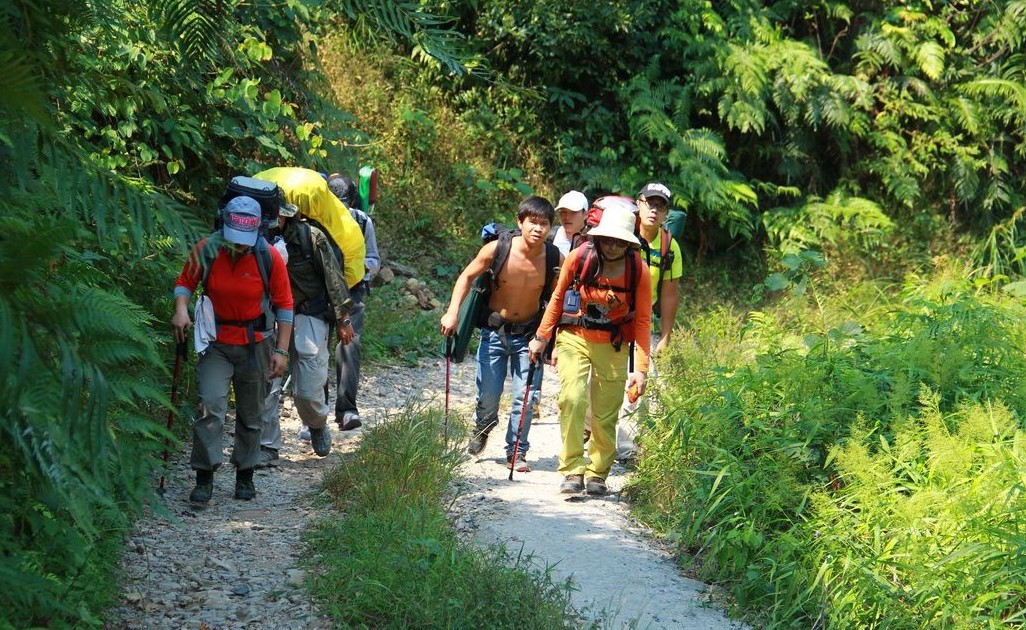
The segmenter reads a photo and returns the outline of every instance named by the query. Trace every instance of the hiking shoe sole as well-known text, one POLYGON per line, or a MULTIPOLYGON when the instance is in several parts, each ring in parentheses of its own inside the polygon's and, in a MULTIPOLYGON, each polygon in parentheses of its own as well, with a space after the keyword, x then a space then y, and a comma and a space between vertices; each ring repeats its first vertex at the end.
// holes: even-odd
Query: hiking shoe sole
POLYGON ((315 429, 310 429, 311 435, 311 444, 315 453, 321 457, 327 456, 331 450, 332 439, 330 429, 326 427, 315 429))
POLYGON ((507 461, 506 465, 507 469, 512 469, 518 472, 530 472, 531 468, 530 466, 523 457, 518 456, 515 468, 511 461, 509 456, 507 456, 507 461))
POLYGON ((572 474, 566 476, 560 487, 560 492, 564 494, 575 494, 584 490, 584 486, 583 475, 577 474, 572 474))
POLYGON ((487 442, 488 436, 488 432, 482 431, 475 434, 471 439, 467 447, 467 452, 472 455, 476 455, 483 451, 487 442))
POLYGON ((189 499, 191 503, 198 504, 208 504, 212 496, 213 483, 208 484, 197 484, 190 494, 189 499))
POLYGON ((585 487, 585 490, 588 495, 599 496, 607 494, 608 489, 604 479, 596 477, 588 477, 585 487))
POLYGON ((252 500, 256 495, 255 486, 252 481, 247 482, 245 481, 236 482, 234 498, 238 500, 252 500))

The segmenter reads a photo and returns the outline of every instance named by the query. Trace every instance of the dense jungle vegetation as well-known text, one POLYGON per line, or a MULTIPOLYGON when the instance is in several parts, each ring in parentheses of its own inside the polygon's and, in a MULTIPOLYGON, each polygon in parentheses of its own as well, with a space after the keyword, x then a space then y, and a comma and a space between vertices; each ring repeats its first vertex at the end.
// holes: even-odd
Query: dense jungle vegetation
MULTIPOLYGON (((518 199, 532 192, 555 198, 566 189, 633 195, 644 182, 660 179, 674 191, 674 205, 689 212, 683 307, 646 431, 646 452, 630 490, 636 510, 692 559, 694 571, 728 588, 737 611, 762 627, 1020 627, 1026 618, 1026 519, 1021 495, 1026 478, 1023 212, 1026 200, 1026 0, 928 2, 577 0, 1 0, 0 55, 6 74, 0 92, 0 415, 0 626, 99 627, 113 588, 122 532, 155 497, 169 407, 171 286, 188 244, 208 230, 227 177, 282 164, 353 173, 360 164, 377 165, 384 185, 375 213, 387 257, 416 265, 443 295, 473 249, 478 226, 492 219, 510 220, 518 199)), ((398 305, 369 328, 373 355, 382 361, 437 348, 436 315, 403 313, 396 293, 382 290, 376 299, 398 305)))

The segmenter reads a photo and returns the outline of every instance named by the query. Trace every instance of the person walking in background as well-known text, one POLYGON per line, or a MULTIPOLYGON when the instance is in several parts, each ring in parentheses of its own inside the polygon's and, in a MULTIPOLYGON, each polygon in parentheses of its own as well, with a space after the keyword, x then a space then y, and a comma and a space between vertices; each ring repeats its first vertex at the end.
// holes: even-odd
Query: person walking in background
POLYGON ((560 198, 556 207, 561 223, 554 236, 552 241, 559 249, 564 258, 583 240, 583 234, 588 206, 588 200, 584 194, 573 189, 560 198))
POLYGON ((600 223, 589 232, 589 241, 572 251, 562 268, 558 282, 540 325, 529 346, 532 357, 540 357, 559 326, 555 344, 555 355, 560 382, 559 403, 562 444, 557 470, 566 476, 559 490, 564 493, 586 492, 593 495, 603 495, 607 492, 606 479, 614 461, 617 419, 625 382, 633 398, 644 393, 650 348, 651 302, 651 279, 646 266, 637 250, 641 243, 634 233, 635 223, 634 204, 628 201, 606 205, 600 223), (587 460, 584 456, 584 420, 590 402, 593 420, 587 460), (628 352, 624 345, 636 341, 637 355, 634 370, 628 374, 628 352))
MULTIPOLYGON (((679 281, 683 274, 683 262, 679 244, 663 226, 669 211, 669 203, 672 193, 665 185, 658 183, 649 183, 638 192, 637 202, 640 237, 648 244, 643 253, 651 276, 653 320, 652 335, 652 367, 649 372, 648 385, 650 389, 656 377, 656 357, 669 346, 679 303, 679 281)), ((639 402, 624 396, 617 425, 617 459, 627 462, 634 459, 639 451, 636 439, 639 433, 637 417, 639 402)))
POLYGON ((365 266, 366 272, 362 281, 349 291, 354 303, 350 315, 356 335, 350 344, 339 343, 335 349, 337 390, 336 394, 335 415, 340 430, 346 431, 358 428, 362 423, 357 404, 362 354, 360 343, 365 314, 365 299, 369 291, 370 283, 380 269, 380 259, 374 222, 370 216, 357 207, 357 185, 350 177, 334 174, 328 178, 329 189, 345 206, 362 229, 366 245, 365 266))
MULTIPOLYGON (((294 298, 296 311, 292 355, 295 359, 292 373, 296 408, 302 423, 309 428, 311 445, 317 455, 323 457, 330 453, 332 438, 327 422, 330 409, 323 394, 328 380, 329 359, 328 338, 331 327, 335 325, 341 343, 348 344, 356 336, 349 315, 352 308, 348 282, 351 266, 347 258, 334 249, 332 242, 343 252, 354 252, 363 268, 363 235, 347 212, 344 218, 355 230, 341 227, 331 221, 341 210, 341 204, 330 192, 324 179, 315 171, 298 168, 276 168, 257 174, 257 178, 277 183, 283 189, 288 206, 281 212, 281 226, 288 253, 288 272, 294 298), (333 240, 325 233, 333 224, 340 237, 333 240), (308 217, 317 220, 324 230, 308 222, 308 217)), ((281 391, 280 384, 272 388, 263 422, 261 465, 273 465, 281 445, 279 402, 281 391)))
POLYGON ((293 302, 287 271, 280 254, 260 236, 261 210, 259 203, 250 197, 240 196, 229 200, 221 212, 223 226, 219 232, 201 241, 194 247, 177 280, 174 290, 175 311, 172 321, 176 339, 183 343, 192 324, 188 309, 191 298, 200 284, 204 286, 204 300, 209 302, 210 310, 198 307, 197 318, 213 339, 205 348, 198 346, 199 357, 196 368, 200 409, 193 426, 193 441, 190 465, 196 472, 196 485, 190 495, 190 502, 206 504, 212 497, 214 472, 223 464, 222 439, 230 385, 234 388, 236 408, 234 448, 230 459, 236 468, 235 499, 254 499, 256 492, 252 476, 260 455, 261 420, 269 380, 282 374, 286 367, 293 320, 293 302), (274 325, 267 314, 271 305, 277 328, 277 338, 272 333, 274 325), (270 305, 264 302, 269 293, 270 305))
MULTIPOLYGON (((533 196, 521 201, 518 211, 518 224, 521 234, 508 237, 508 257, 493 280, 493 289, 489 297, 486 321, 481 330, 481 340, 477 355, 477 402, 475 412, 475 425, 467 450, 473 456, 484 450, 490 432, 498 423, 499 405, 508 369, 512 374, 512 387, 516 397, 525 391, 530 358, 527 345, 540 321, 543 295, 547 293, 547 260, 559 256, 545 240, 550 231, 554 213, 551 203, 544 198, 533 196)), ((456 281, 448 309, 441 319, 440 330, 443 335, 452 336, 456 331, 461 304, 468 294, 475 279, 490 270, 504 236, 485 244, 456 281)), ((523 407, 512 404, 506 434, 507 465, 522 473, 531 470, 525 458, 531 446, 528 438, 533 411, 528 407, 523 419, 517 458, 512 460, 523 407)), ((543 380, 540 363, 531 384, 532 395, 536 396, 543 380)))

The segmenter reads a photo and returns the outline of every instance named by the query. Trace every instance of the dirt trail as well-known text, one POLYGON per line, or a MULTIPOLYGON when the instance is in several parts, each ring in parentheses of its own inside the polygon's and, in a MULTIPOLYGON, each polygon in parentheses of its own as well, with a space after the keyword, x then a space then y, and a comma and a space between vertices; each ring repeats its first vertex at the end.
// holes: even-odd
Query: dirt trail
MULTIPOLYGON (((188 467, 188 444, 174 454, 165 501, 170 515, 148 515, 135 526, 123 563, 126 577, 120 602, 109 612, 106 628, 214 629, 255 628, 330 628, 330 622, 315 611, 301 587, 305 572, 298 565, 303 529, 329 513, 312 505, 324 469, 338 463, 337 453, 355 448, 362 430, 335 434, 333 455, 319 459, 297 435, 300 424, 287 398, 282 420, 285 441, 278 466, 256 473, 257 498, 249 503, 232 500, 233 472, 215 475, 215 495, 209 507, 197 509, 186 501, 194 479, 188 467)), ((516 473, 514 482, 508 482, 501 434, 497 431, 479 458, 471 458, 463 465, 456 519, 457 526, 469 539, 485 544, 496 542, 534 554, 538 566, 553 565, 560 580, 573 574, 578 590, 573 596, 583 622, 610 628, 741 628, 707 605, 702 584, 682 577, 670 558, 642 528, 631 522, 617 492, 623 485, 623 470, 615 467, 609 481, 612 494, 604 498, 568 497, 557 492, 561 476, 555 472, 559 435, 554 393, 559 385, 553 372, 544 380, 542 416, 531 432, 531 473, 516 473)), ((444 400, 444 361, 435 358, 413 368, 367 369, 360 407, 368 427, 406 403, 432 400, 441 407, 444 400)), ((453 365, 449 400, 455 415, 468 415, 474 404, 474 364, 453 365)))
MULTIPOLYGON (((559 494, 559 485, 564 477, 555 471, 561 442, 556 397, 558 379, 553 368, 545 373, 540 419, 531 427, 528 459, 533 471, 514 474, 513 482, 508 480, 503 434, 494 430, 484 451, 463 466, 464 492, 456 507, 462 512, 459 527, 472 533, 473 538, 483 543, 502 543, 515 552, 521 549, 532 556, 538 568, 553 567, 554 580, 572 579, 577 591, 571 595, 583 622, 609 628, 664 628, 706 630, 744 627, 729 620, 723 613, 710 606, 705 584, 683 577, 670 556, 652 539, 650 531, 630 519, 627 507, 619 498, 627 471, 616 464, 608 480, 610 494, 603 497, 559 494)), ((466 365, 453 378, 473 384, 473 365, 466 365)))

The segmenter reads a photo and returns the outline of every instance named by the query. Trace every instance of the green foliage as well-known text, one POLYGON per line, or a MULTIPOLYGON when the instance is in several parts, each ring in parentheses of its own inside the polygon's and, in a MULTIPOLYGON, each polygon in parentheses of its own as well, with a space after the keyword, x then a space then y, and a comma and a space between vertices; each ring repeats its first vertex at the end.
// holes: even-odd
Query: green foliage
POLYGON ((819 565, 816 588, 824 594, 827 625, 838 627, 853 625, 896 628, 1016 626, 1026 619, 1023 582, 1026 521, 1021 507, 1022 471, 1026 461, 1026 433, 1007 408, 999 404, 973 404, 955 412, 941 413, 939 396, 927 390, 923 393, 920 412, 897 423, 892 438, 883 437, 867 421, 853 428, 852 440, 838 449, 835 458, 840 490, 815 494, 809 529, 814 532, 815 558, 819 565))
MULTIPOLYGON (((329 7, 316 0, 241 3, 236 0, 116 2, 4 2, 0 27, 0 59, 8 70, 0 102, 0 286, 0 351, 6 359, 0 386, 0 605, 0 626, 100 627, 101 612, 116 589, 117 550, 130 518, 154 500, 154 481, 167 434, 157 421, 168 409, 166 364, 172 354, 166 319, 170 311, 169 292, 187 244, 209 228, 212 211, 227 176, 255 171, 268 164, 295 163, 314 166, 343 161, 348 118, 314 92, 320 80, 308 61, 307 37, 335 19, 329 7), (177 201, 193 202, 198 207, 186 210, 177 201)), ((424 49, 433 48, 438 30, 415 35, 424 49)), ((382 5, 360 3, 380 15, 382 5)))
POLYGON ((318 570, 312 589, 322 608, 342 627, 406 628, 411 627, 575 628, 570 613, 568 585, 553 584, 551 575, 532 568, 532 558, 494 548, 483 551, 460 542, 448 521, 442 504, 447 503, 453 476, 463 456, 458 435, 443 435, 441 413, 407 409, 365 433, 359 449, 325 477, 325 487, 341 514, 320 523, 309 539, 312 561, 318 570))
POLYGON ((763 221, 770 244, 785 254, 794 254, 806 249, 853 245, 854 252, 869 250, 881 246, 884 237, 893 229, 893 223, 875 203, 864 199, 846 198, 836 193, 825 200, 814 198, 804 205, 796 208, 781 208, 763 215, 763 221))
MULTIPOLYGON (((541 176, 523 163, 532 163, 532 149, 521 144, 505 145, 496 138, 485 140, 474 135, 482 131, 456 118, 451 104, 428 88, 406 89, 419 83, 419 69, 386 50, 356 46, 342 34, 326 40, 322 61, 341 105, 355 113, 360 125, 376 141, 360 147, 360 162, 377 166, 383 185, 375 213, 380 244, 397 260, 415 262, 420 269, 466 264, 480 245, 479 227, 495 220, 512 225, 518 202, 541 186, 541 176)), ((511 138, 512 133, 501 125, 492 131, 504 138, 511 138)))
MULTIPOLYGON (((858 531, 819 512, 826 503, 839 503, 861 464, 840 455, 860 444, 891 458, 865 437, 870 433, 877 445, 902 445, 899 458, 912 458, 904 475, 928 465, 948 466, 960 448, 935 436, 924 442, 908 438, 909 427, 922 422, 979 441, 982 411, 966 412, 968 408, 998 409, 1011 422, 1026 416, 1020 376, 1026 372, 1021 304, 997 295, 976 292, 967 281, 942 276, 929 283, 910 277, 900 302, 879 300, 877 292, 850 289, 846 295, 794 294, 767 311, 750 313, 746 321, 721 310, 690 321, 693 332, 664 359, 663 416, 656 416, 645 440, 646 455, 630 491, 642 515, 662 529, 685 551, 694 554, 702 576, 729 584, 740 607, 760 614, 760 624, 774 627, 807 626, 824 613, 840 625, 870 626, 927 612, 941 620, 977 618, 983 610, 1017 611, 1015 585, 992 563, 986 566, 983 586, 956 576, 966 568, 953 545, 923 538, 923 564, 909 568, 900 542, 917 535, 909 518, 898 524, 849 504, 851 517, 860 520, 858 531), (923 608, 903 610, 907 597, 878 583, 870 593, 873 572, 889 575, 889 561, 917 574, 918 583, 911 588, 923 608), (937 566, 950 562, 952 574, 930 584, 925 548, 934 545, 937 566), (829 550, 820 542, 829 523, 829 550), (886 544, 891 555, 872 555, 886 544), (1001 594, 988 604, 989 588, 1001 594), (922 401, 922 391, 937 392, 922 401), (844 613, 831 609, 835 599, 844 613)), ((981 517, 979 535, 961 540, 983 559, 1010 553, 1016 543, 998 544, 1001 530, 1018 536, 1014 513, 981 517)), ((948 467, 943 487, 970 487, 993 464, 989 459, 960 469, 948 467)), ((1007 477, 981 481, 979 496, 1002 502, 987 489, 1011 487, 1007 477)), ((860 501, 881 496, 880 487, 858 489, 860 501)), ((1006 439, 995 441, 995 462, 1012 455, 997 452, 1006 439)), ((920 505, 925 515, 933 507, 925 494, 920 505)), ((947 521, 953 529, 962 517, 953 513, 947 521)), ((896 488, 909 482, 903 475, 893 480, 896 488)))
POLYGON ((689 211, 700 252, 741 239, 759 238, 759 223, 777 229, 808 209, 810 198, 837 209, 834 199, 858 199, 865 219, 874 205, 893 220, 929 214, 958 220, 960 229, 987 229, 1021 207, 1025 198, 1024 51, 1026 14, 1022 0, 1001 3, 855 6, 838 3, 671 3, 660 0, 639 0, 591 2, 516 0, 429 2, 436 11, 452 16, 468 43, 501 79, 485 85, 474 76, 453 81, 449 74, 418 75, 434 89, 447 93, 463 120, 485 131, 504 126, 517 135, 482 131, 489 141, 528 142, 543 147, 543 163, 560 191, 573 187, 595 196, 609 192, 634 193, 646 180, 661 179, 675 191, 674 205, 689 211), (758 208, 771 208, 760 223, 758 208))
POLYGON ((364 360, 375 363, 390 364, 399 359, 408 365, 417 365, 418 357, 437 353, 439 340, 438 329, 439 314, 433 311, 424 311, 406 298, 410 297, 401 292, 397 282, 373 290, 367 300, 367 314, 361 344, 364 360))

